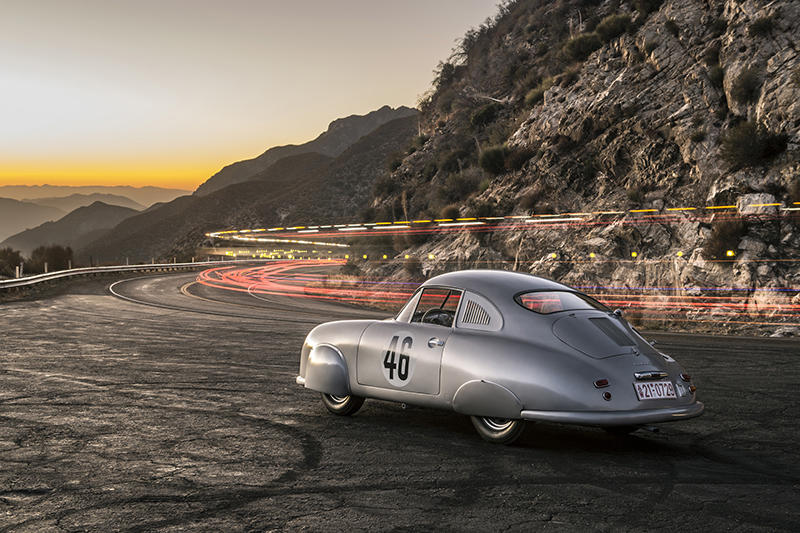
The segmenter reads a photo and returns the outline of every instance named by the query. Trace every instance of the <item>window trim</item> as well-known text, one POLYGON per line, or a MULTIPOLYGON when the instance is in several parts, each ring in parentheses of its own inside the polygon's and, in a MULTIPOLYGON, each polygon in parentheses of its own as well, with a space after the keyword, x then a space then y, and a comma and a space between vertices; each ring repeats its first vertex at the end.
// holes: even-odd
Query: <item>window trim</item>
MULTIPOLYGON (((425 286, 420 286, 411 298, 415 297, 418 292, 420 293, 426 289, 436 289, 441 290, 456 291, 460 292, 460 296, 458 304, 454 312, 453 321, 450 327, 434 324, 418 322, 413 322, 413 317, 416 312, 416 308, 412 312, 408 324, 420 324, 428 326, 433 326, 451 329, 451 330, 455 329, 457 318, 463 304, 464 299, 465 289, 456 287, 433 285, 429 285, 425 286)), ((451 295, 448 294, 448 300, 451 295)), ((419 300, 417 304, 419 306, 419 300)))
POLYGON ((553 315, 564 312, 585 311, 594 310, 611 314, 612 310, 597 300, 581 292, 572 290, 556 289, 536 289, 534 290, 527 290, 518 292, 513 296, 513 300, 521 307, 526 310, 540 316, 546 316, 553 315), (577 296, 582 299, 587 301, 592 304, 595 304, 599 307, 591 309, 564 309, 547 313, 542 313, 529 308, 522 304, 520 297, 525 294, 538 293, 546 293, 549 292, 556 292, 572 294, 577 296))

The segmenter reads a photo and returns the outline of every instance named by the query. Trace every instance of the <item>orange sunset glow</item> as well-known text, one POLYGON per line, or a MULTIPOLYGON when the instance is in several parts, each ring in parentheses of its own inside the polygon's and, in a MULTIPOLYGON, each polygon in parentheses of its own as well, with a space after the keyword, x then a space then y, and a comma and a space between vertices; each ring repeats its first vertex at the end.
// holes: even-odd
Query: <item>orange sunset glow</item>
POLYGON ((496 0, 457 0, 393 2, 308 0, 295 2, 212 1, 202 0, 115 2, 95 0, 79 1, 5 1, 0 24, 0 117, 0 185, 48 184, 69 185, 154 185, 192 190, 226 164, 258 155, 271 146, 309 141, 325 130, 329 121, 353 114, 363 114, 383 106, 413 105, 428 87, 438 61, 447 58, 457 38, 495 12, 496 0))

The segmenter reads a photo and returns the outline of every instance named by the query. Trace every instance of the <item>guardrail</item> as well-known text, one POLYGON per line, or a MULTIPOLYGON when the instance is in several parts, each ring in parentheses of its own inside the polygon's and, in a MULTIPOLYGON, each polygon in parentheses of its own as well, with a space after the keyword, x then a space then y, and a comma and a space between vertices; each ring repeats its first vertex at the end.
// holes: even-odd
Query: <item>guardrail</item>
POLYGON ((212 266, 260 262, 265 260, 250 259, 245 260, 210 261, 185 263, 166 263, 139 265, 106 266, 94 267, 76 268, 12 279, 0 280, 0 291, 5 289, 29 287, 41 283, 51 281, 95 274, 110 273, 139 272, 159 272, 175 270, 186 270, 208 266, 212 266))

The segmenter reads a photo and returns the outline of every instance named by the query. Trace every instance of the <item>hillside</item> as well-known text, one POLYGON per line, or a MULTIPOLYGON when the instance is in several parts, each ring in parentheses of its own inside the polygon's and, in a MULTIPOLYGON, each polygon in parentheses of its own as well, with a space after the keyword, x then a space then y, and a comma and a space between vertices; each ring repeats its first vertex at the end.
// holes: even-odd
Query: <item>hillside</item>
POLYGON ((65 212, 69 213, 81 207, 87 206, 97 202, 101 202, 108 205, 115 205, 139 211, 144 210, 145 206, 123 196, 112 194, 103 193, 81 194, 78 193, 67 196, 61 197, 50 197, 30 199, 24 200, 38 205, 53 207, 65 212))
POLYGON ((106 204, 98 201, 86 206, 78 208, 57 221, 45 223, 7 238, 0 244, 0 248, 5 247, 10 247, 21 252, 26 255, 39 246, 54 244, 78 248, 98 238, 123 220, 137 214, 137 210, 119 206, 106 204))
POLYGON ((196 247, 204 242, 206 232, 231 227, 250 227, 279 224, 289 220, 329 219, 344 220, 369 202, 373 182, 378 177, 388 174, 386 168, 389 157, 406 145, 417 130, 416 116, 409 116, 386 123, 357 141, 336 158, 314 153, 301 154, 283 158, 245 182, 235 184, 206 195, 182 197, 124 221, 103 237, 78 251, 80 257, 92 257, 109 262, 120 261, 127 257, 137 261, 158 257, 191 258, 196 247))
POLYGON ((34 227, 39 225, 46 221, 55 220, 62 217, 66 212, 52 207, 42 206, 27 202, 20 201, 8 198, 0 198, 0 241, 25 229, 34 227))
POLYGON ((300 145, 289 145, 270 148, 258 157, 234 163, 225 167, 199 186, 195 193, 200 196, 209 194, 224 187, 250 179, 257 174, 264 171, 274 163, 285 157, 306 153, 316 153, 335 158, 359 139, 387 122, 416 114, 416 110, 401 106, 396 109, 385 106, 365 115, 353 115, 330 122, 326 131, 313 140, 300 145))
POLYGON ((138 187, 128 186, 79 186, 31 185, 6 185, 0 187, 0 197, 10 198, 18 200, 29 199, 33 201, 44 198, 63 197, 75 194, 110 194, 127 198, 143 206, 149 206, 155 203, 170 201, 181 195, 189 194, 189 191, 168 188, 149 186, 138 187))
MULTIPOLYGON (((441 64, 431 92, 421 103, 422 145, 396 163, 397 169, 377 188, 372 205, 381 219, 410 218, 576 213, 572 224, 557 224, 548 228, 522 223, 502 231, 435 236, 413 246, 395 241, 398 254, 435 255, 436 261, 422 261, 426 276, 444 269, 494 266, 524 270, 579 286, 608 285, 623 287, 751 287, 735 305, 760 312, 785 296, 767 292, 769 287, 800 287, 800 232, 797 211, 786 211, 800 201, 800 64, 795 37, 800 34, 800 3, 668 1, 598 2, 521 0, 504 4, 496 18, 468 33, 449 60, 441 64)), ((403 276, 398 266, 382 266, 375 274, 403 276)))

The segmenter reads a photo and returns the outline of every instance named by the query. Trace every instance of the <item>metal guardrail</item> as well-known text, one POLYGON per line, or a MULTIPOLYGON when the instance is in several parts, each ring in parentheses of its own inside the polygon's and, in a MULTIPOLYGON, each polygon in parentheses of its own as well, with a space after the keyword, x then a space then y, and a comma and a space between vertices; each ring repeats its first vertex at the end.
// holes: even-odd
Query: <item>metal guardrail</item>
POLYGON ((143 272, 153 271, 155 272, 175 270, 186 270, 198 267, 260 262, 256 259, 243 260, 212 261, 183 263, 164 263, 156 264, 109 266, 76 268, 12 279, 0 280, 0 291, 6 289, 27 287, 45 282, 81 276, 104 273, 143 272))

